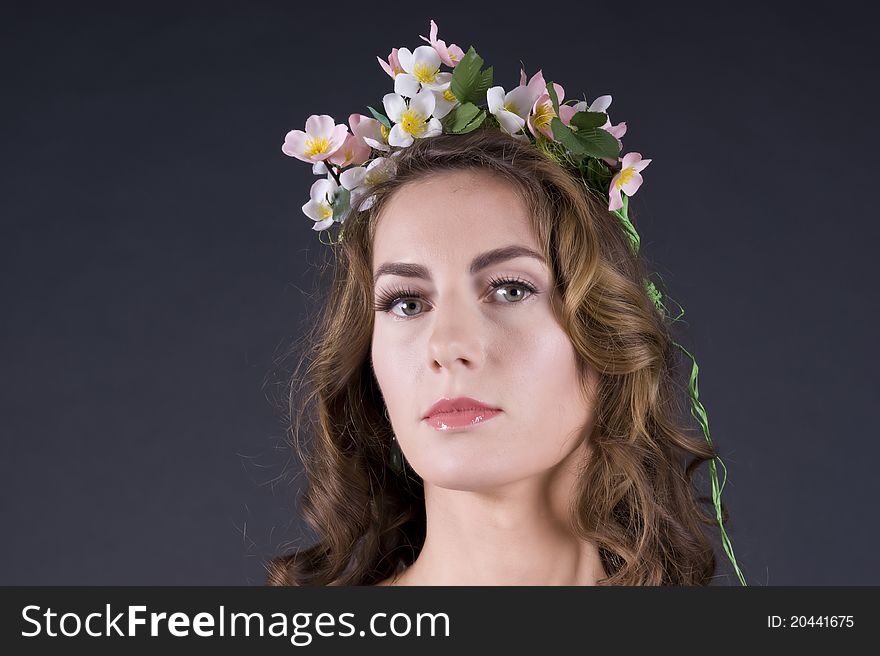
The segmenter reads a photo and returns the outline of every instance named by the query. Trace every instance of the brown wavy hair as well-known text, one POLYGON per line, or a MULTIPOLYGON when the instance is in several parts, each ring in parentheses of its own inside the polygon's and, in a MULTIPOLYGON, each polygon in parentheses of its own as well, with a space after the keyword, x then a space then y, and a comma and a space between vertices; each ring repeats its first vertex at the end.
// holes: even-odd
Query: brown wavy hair
POLYGON ((713 446, 695 431, 686 411, 689 400, 667 320, 660 315, 643 286, 648 267, 643 256, 634 252, 618 217, 563 163, 533 145, 521 142, 495 129, 482 128, 463 135, 444 134, 416 140, 396 157, 396 175, 374 186, 375 201, 371 209, 354 208, 345 222, 342 243, 319 247, 333 253, 325 267, 333 270, 330 285, 309 331, 286 355, 299 358, 287 389, 285 415, 289 440, 303 466, 306 482, 300 501, 301 514, 316 536, 313 545, 271 558, 266 564, 268 585, 366 585, 378 583, 414 562, 424 541, 426 526, 423 484, 407 463, 399 474, 389 466, 393 432, 370 361, 373 320, 372 245, 375 225, 389 199, 406 184, 441 171, 466 169, 488 172, 508 181, 529 209, 532 227, 553 274, 551 303, 555 317, 571 339, 584 385, 587 364, 598 370, 600 377, 592 431, 581 436, 592 445, 589 466, 583 469, 572 506, 572 525, 578 537, 596 544, 607 576, 598 585, 707 585, 716 571, 716 555, 703 526, 719 526, 712 509, 704 514, 701 504, 712 505, 709 497, 699 496, 693 479, 697 467, 717 455, 713 446))

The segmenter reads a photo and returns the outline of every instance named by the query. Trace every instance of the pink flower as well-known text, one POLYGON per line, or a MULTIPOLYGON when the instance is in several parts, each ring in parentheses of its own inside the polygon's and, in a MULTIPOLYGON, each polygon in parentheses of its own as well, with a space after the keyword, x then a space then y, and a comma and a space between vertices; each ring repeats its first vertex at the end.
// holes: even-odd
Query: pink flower
POLYGON ((398 48, 393 48, 386 62, 377 56, 379 63, 385 71, 390 77, 395 78, 397 74, 403 72, 403 70, 398 59, 398 48))
POLYGON ((362 120, 378 122, 373 119, 357 114, 351 114, 349 118, 349 124, 351 128, 351 133, 346 138, 342 146, 330 156, 329 160, 333 163, 340 167, 346 167, 350 165, 358 166, 369 160, 371 153, 371 146, 365 142, 359 128, 362 120))
MULTIPOLYGON (((552 130, 551 125, 552 118, 556 117, 557 115, 553 108, 549 93, 543 92, 535 102, 528 120, 528 126, 533 135, 537 137, 539 133, 551 140, 555 140, 552 130)), ((554 82, 553 84, 559 103, 560 119, 564 119, 567 122, 575 112, 571 107, 562 104, 564 97, 564 90, 562 86, 554 82)))
POLYGON ((348 133, 348 128, 344 124, 336 125, 334 119, 328 115, 311 115, 306 122, 306 131, 292 130, 287 133, 282 148, 282 152, 287 155, 311 163, 326 160, 342 146, 348 133))
POLYGON ((356 115, 352 114, 349 120, 353 133, 366 143, 371 148, 387 152, 391 149, 388 144, 388 138, 390 129, 386 127, 377 120, 360 114, 356 115), (354 116, 358 117, 355 122, 354 116))
POLYGON ((464 53, 460 47, 454 44, 447 47, 445 41, 437 39, 438 28, 434 20, 431 20, 430 38, 420 35, 420 38, 431 44, 440 56, 443 63, 450 67, 454 68, 463 57, 464 53))
POLYGON ((629 197, 633 196, 642 184, 643 179, 639 172, 649 165, 652 159, 642 159, 641 154, 636 152, 626 154, 620 161, 622 168, 611 180, 609 191, 609 210, 614 211, 623 207, 621 195, 621 190, 629 197))

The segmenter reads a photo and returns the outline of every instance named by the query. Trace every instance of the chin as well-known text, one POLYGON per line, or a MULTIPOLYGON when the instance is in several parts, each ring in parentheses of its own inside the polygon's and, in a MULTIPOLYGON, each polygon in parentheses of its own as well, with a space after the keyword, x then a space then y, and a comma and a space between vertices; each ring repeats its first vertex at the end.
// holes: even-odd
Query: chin
POLYGON ((511 461, 508 457, 492 458, 476 450, 469 450, 467 454, 448 451, 444 454, 426 453, 409 461, 411 465, 425 483, 444 489, 473 492, 495 488, 512 483, 534 474, 534 471, 524 471, 523 463, 511 461))

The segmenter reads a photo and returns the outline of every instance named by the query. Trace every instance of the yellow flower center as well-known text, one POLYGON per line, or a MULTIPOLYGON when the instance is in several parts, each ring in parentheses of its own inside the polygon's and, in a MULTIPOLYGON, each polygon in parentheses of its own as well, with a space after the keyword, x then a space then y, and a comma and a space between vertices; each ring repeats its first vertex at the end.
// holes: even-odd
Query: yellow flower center
POLYGON ((380 124, 380 133, 384 142, 387 144, 390 131, 384 124, 380 124))
POLYGON ((619 189, 631 179, 636 172, 634 168, 630 167, 622 170, 615 184, 615 186, 619 189))
POLYGON ((518 115, 519 113, 517 107, 512 103, 509 102, 503 105, 504 110, 518 115))
POLYGON ((347 149, 344 151, 345 157, 344 161, 347 163, 350 162, 353 158, 353 152, 351 149, 347 149))
POLYGON ((556 116, 551 103, 548 101, 539 105, 533 117, 533 123, 538 130, 549 126, 552 118, 556 116))
POLYGON ((414 68, 412 73, 420 83, 430 83, 434 82, 435 76, 439 71, 439 67, 433 69, 426 64, 417 64, 414 68))
POLYGON ((416 111, 408 109, 403 112, 400 124, 405 132, 415 137, 419 137, 426 131, 427 127, 426 121, 427 116, 416 111))
POLYGON ((450 88, 448 88, 443 91, 442 97, 449 102, 455 102, 458 100, 452 92, 450 88))
POLYGON ((306 149, 304 155, 308 157, 328 152, 330 145, 330 139, 323 137, 306 137, 306 149))
POLYGON ((326 219, 332 216, 333 212, 329 206, 324 204, 320 204, 318 212, 322 220, 326 219))

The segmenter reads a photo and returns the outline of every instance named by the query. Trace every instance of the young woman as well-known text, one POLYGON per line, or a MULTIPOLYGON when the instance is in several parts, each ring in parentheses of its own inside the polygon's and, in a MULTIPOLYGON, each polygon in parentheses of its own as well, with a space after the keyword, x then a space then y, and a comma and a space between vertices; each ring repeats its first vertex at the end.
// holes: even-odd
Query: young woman
POLYGON ((395 174, 374 186, 371 207, 351 210, 335 253, 331 288, 303 348, 291 389, 291 433, 308 482, 301 499, 302 514, 317 538, 312 545, 278 557, 267 564, 270 585, 706 585, 714 575, 717 559, 703 528, 719 524, 701 505, 712 501, 697 494, 692 478, 696 469, 717 453, 690 425, 686 382, 668 328, 645 289, 646 264, 634 251, 618 217, 575 176, 532 145, 494 128, 462 134, 442 134, 417 140, 396 155, 395 174))

